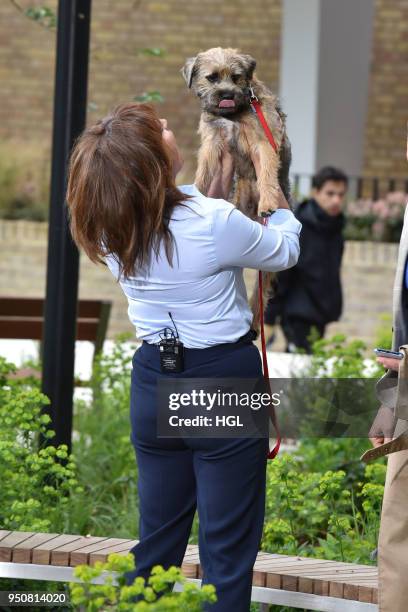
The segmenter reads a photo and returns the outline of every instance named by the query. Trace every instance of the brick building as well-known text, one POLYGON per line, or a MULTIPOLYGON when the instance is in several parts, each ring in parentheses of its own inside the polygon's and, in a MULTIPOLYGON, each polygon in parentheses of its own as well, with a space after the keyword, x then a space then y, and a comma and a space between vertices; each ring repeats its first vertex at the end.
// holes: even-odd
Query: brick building
MULTIPOLYGON (((104 114, 111 106, 148 90, 158 90, 164 97, 160 113, 167 117, 177 136, 187 162, 182 180, 192 180, 195 161, 194 157, 198 142, 196 131, 199 110, 197 102, 187 90, 179 71, 186 57, 211 46, 236 46, 256 57, 258 61, 257 75, 277 92, 282 81, 281 53, 285 12, 296 3, 307 8, 306 16, 323 27, 327 18, 319 12, 333 3, 339 7, 337 0, 252 0, 226 0, 221 3, 214 0, 119 0, 114 3, 107 0, 93 0, 91 58, 89 92, 89 120, 104 114), (164 59, 144 56, 137 51, 146 47, 159 47, 166 51, 164 59)), ((406 177, 405 145, 408 98, 408 80, 406 76, 408 61, 408 4, 406 0, 359 0, 359 4, 373 3, 367 86, 367 105, 361 122, 362 144, 361 173, 382 177, 406 177)), ((51 132, 54 67, 54 33, 28 19, 7 0, 0 3, 1 77, 0 140, 38 146, 38 156, 48 155, 51 132)), ((23 8, 37 4, 55 7, 55 0, 19 0, 23 8)), ((345 28, 354 22, 352 3, 345 16, 345 28)), ((338 51, 340 59, 349 43, 346 36, 338 51)), ((300 33, 308 32, 307 23, 300 23, 300 33)), ((356 53, 355 62, 360 62, 362 54, 356 53)), ((350 0, 341 1, 345 7, 350 0)))

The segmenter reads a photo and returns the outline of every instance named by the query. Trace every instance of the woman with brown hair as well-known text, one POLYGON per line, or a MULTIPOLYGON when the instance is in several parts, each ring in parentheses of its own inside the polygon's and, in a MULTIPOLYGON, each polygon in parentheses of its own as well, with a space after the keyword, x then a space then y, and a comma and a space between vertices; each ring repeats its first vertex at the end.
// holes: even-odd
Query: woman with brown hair
MULTIPOLYGON (((249 219, 223 198, 229 193, 234 169, 231 155, 225 149, 207 195, 201 194, 194 185, 176 186, 175 179, 183 163, 174 135, 152 106, 144 104, 124 104, 115 108, 109 116, 86 129, 76 143, 71 156, 67 196, 72 234, 77 245, 95 262, 106 263, 120 284, 129 302, 128 314, 142 343, 135 353, 132 361, 130 420, 132 442, 137 458, 140 518, 138 543, 133 549, 137 568, 126 576, 129 585, 136 576, 147 577, 155 564, 181 566, 196 508, 199 516, 199 544, 204 583, 215 584, 218 600, 211 607, 212 612, 248 612, 250 605, 252 570, 262 535, 265 498, 265 479, 268 438, 157 437, 157 383, 159 377, 206 378, 258 378, 263 375, 259 351, 253 343, 252 317, 243 280, 243 267, 276 271, 296 265, 299 254, 299 235, 301 227, 281 193, 279 210, 269 217, 267 227, 249 219), (160 358, 160 341, 168 331, 177 336, 183 359, 176 358, 169 364, 160 358)), ((258 154, 253 154, 255 169, 259 168, 258 154)))

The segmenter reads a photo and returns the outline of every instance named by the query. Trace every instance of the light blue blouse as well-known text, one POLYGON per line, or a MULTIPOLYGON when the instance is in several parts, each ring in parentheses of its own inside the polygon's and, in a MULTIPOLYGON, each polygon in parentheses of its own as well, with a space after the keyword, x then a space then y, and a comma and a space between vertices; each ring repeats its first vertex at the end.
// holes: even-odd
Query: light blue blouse
MULTIPOLYGON (((178 186, 183 193, 195 196, 186 202, 189 208, 177 205, 168 224, 175 242, 172 268, 167 260, 162 244, 160 248, 158 260, 153 254, 149 267, 137 270, 134 276, 118 279, 128 301, 128 314, 131 322, 135 325, 137 338, 153 343, 160 342, 159 332, 166 327, 174 328, 167 313, 171 312, 181 340, 187 348, 203 348, 222 343, 234 342, 249 330, 252 318, 243 277, 243 268, 252 268, 267 271, 278 271, 295 266, 299 256, 299 236, 302 226, 290 210, 280 209, 270 216, 266 227, 250 219, 225 200, 209 198, 200 193, 195 185, 178 186)), ((117 260, 110 254, 105 260, 113 275, 117 278, 119 270, 117 260)))

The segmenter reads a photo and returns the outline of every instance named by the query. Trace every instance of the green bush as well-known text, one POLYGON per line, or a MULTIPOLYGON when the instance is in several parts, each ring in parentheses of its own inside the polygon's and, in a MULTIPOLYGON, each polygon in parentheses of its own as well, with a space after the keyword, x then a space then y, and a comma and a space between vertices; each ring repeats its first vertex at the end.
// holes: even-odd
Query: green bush
MULTIPOLYGON (((315 452, 325 446, 338 456, 340 443, 333 440, 303 441, 296 453, 283 455, 274 460, 267 468, 267 492, 266 513, 262 549, 270 552, 321 558, 360 563, 372 563, 371 554, 377 545, 380 511, 383 493, 386 467, 383 462, 363 467, 359 471, 361 477, 350 484, 347 464, 343 464, 343 470, 335 459, 331 459, 332 469, 327 469, 327 463, 321 468, 310 469, 307 459, 308 445, 315 452)), ((359 447, 356 440, 345 440, 344 446, 354 451, 359 447)))
POLYGON ((324 338, 316 340, 312 346, 312 355, 310 367, 302 371, 301 375, 305 377, 334 378, 371 378, 376 379, 380 377, 384 371, 384 368, 376 362, 372 362, 369 374, 367 371, 367 365, 364 360, 367 359, 367 347, 365 343, 359 340, 353 340, 348 343, 345 334, 336 334, 329 338, 324 338))
POLYGON ((40 433, 47 439, 52 439, 56 433, 47 427, 50 420, 49 414, 42 413, 43 406, 49 405, 49 400, 37 388, 18 382, 9 380, 8 375, 14 370, 14 366, 0 357, 0 461, 2 468, 2 485, 0 489, 0 525, 4 528, 11 530, 48 532, 52 530, 64 532, 68 523, 69 502, 68 493, 80 493, 82 490, 78 483, 76 474, 77 468, 74 456, 68 454, 66 445, 52 446, 39 446, 40 433))
POLYGON ((106 563, 96 562, 94 566, 82 565, 76 567, 73 574, 82 580, 82 583, 70 583, 71 602, 75 606, 87 612, 95 612, 108 608, 113 611, 134 612, 168 612, 172 611, 199 612, 204 602, 216 602, 216 597, 214 585, 205 585, 200 589, 196 584, 188 582, 179 568, 173 566, 166 570, 159 566, 155 566, 147 581, 143 577, 136 578, 132 585, 126 586, 124 573, 134 569, 134 558, 132 554, 122 555, 111 553, 106 563), (105 578, 105 584, 92 584, 92 580, 100 576, 104 572, 118 572, 115 585, 111 574, 105 578), (172 592, 171 590, 175 581, 183 585, 183 590, 179 592, 172 592), (136 602, 131 598, 141 599, 136 602))
MULTIPOLYGON (((371 445, 367 438, 306 438, 301 439, 298 447, 292 454, 282 455, 268 465, 266 517, 263 540, 263 548, 275 553, 294 554, 358 563, 372 563, 371 553, 376 548, 386 469, 384 458, 371 465, 364 464, 358 457, 371 445)), ((330 338, 315 340, 310 365, 301 372, 301 376, 306 378, 335 379, 371 379, 373 388, 375 381, 383 372, 383 367, 374 362, 371 368, 366 367, 366 345, 360 341, 347 342, 345 336, 337 335, 330 338)), ((378 331, 385 342, 388 335, 383 329, 378 331)), ((323 407, 315 403, 313 416, 323 407)), ((364 396, 358 399, 364 405, 364 396)))
MULTIPOLYGON (((10 374, 16 371, 15 366, 0 357, 0 454, 1 476, 0 499, 0 528, 7 530, 62 533, 68 531, 70 507, 69 499, 76 495, 80 495, 82 491, 77 479, 77 466, 74 456, 68 454, 66 445, 52 446, 40 446, 40 434, 50 441, 56 433, 48 427, 51 418, 42 411, 43 406, 49 405, 49 399, 38 390, 38 382, 33 378, 22 380, 11 379, 10 374)), ((31 591, 66 592, 65 584, 43 581, 0 578, 0 590, 15 591, 31 591)), ((32 612, 43 610, 41 606, 31 606, 32 612)))

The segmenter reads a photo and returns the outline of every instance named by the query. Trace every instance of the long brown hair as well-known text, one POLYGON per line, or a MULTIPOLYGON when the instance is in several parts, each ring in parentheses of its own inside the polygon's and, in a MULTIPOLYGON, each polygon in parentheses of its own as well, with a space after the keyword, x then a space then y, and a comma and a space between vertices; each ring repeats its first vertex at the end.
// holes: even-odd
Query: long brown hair
POLYGON ((157 254, 161 238, 165 243, 165 251, 170 264, 172 259, 172 236, 167 224, 173 208, 189 198, 175 186, 169 153, 162 136, 162 125, 154 107, 149 104, 126 103, 115 107, 108 116, 84 130, 76 142, 71 154, 66 198, 69 211, 71 234, 76 244, 81 247, 94 263, 103 262, 103 257, 111 253, 119 263, 119 273, 127 277, 134 273, 135 267, 148 263, 152 250, 157 254))

